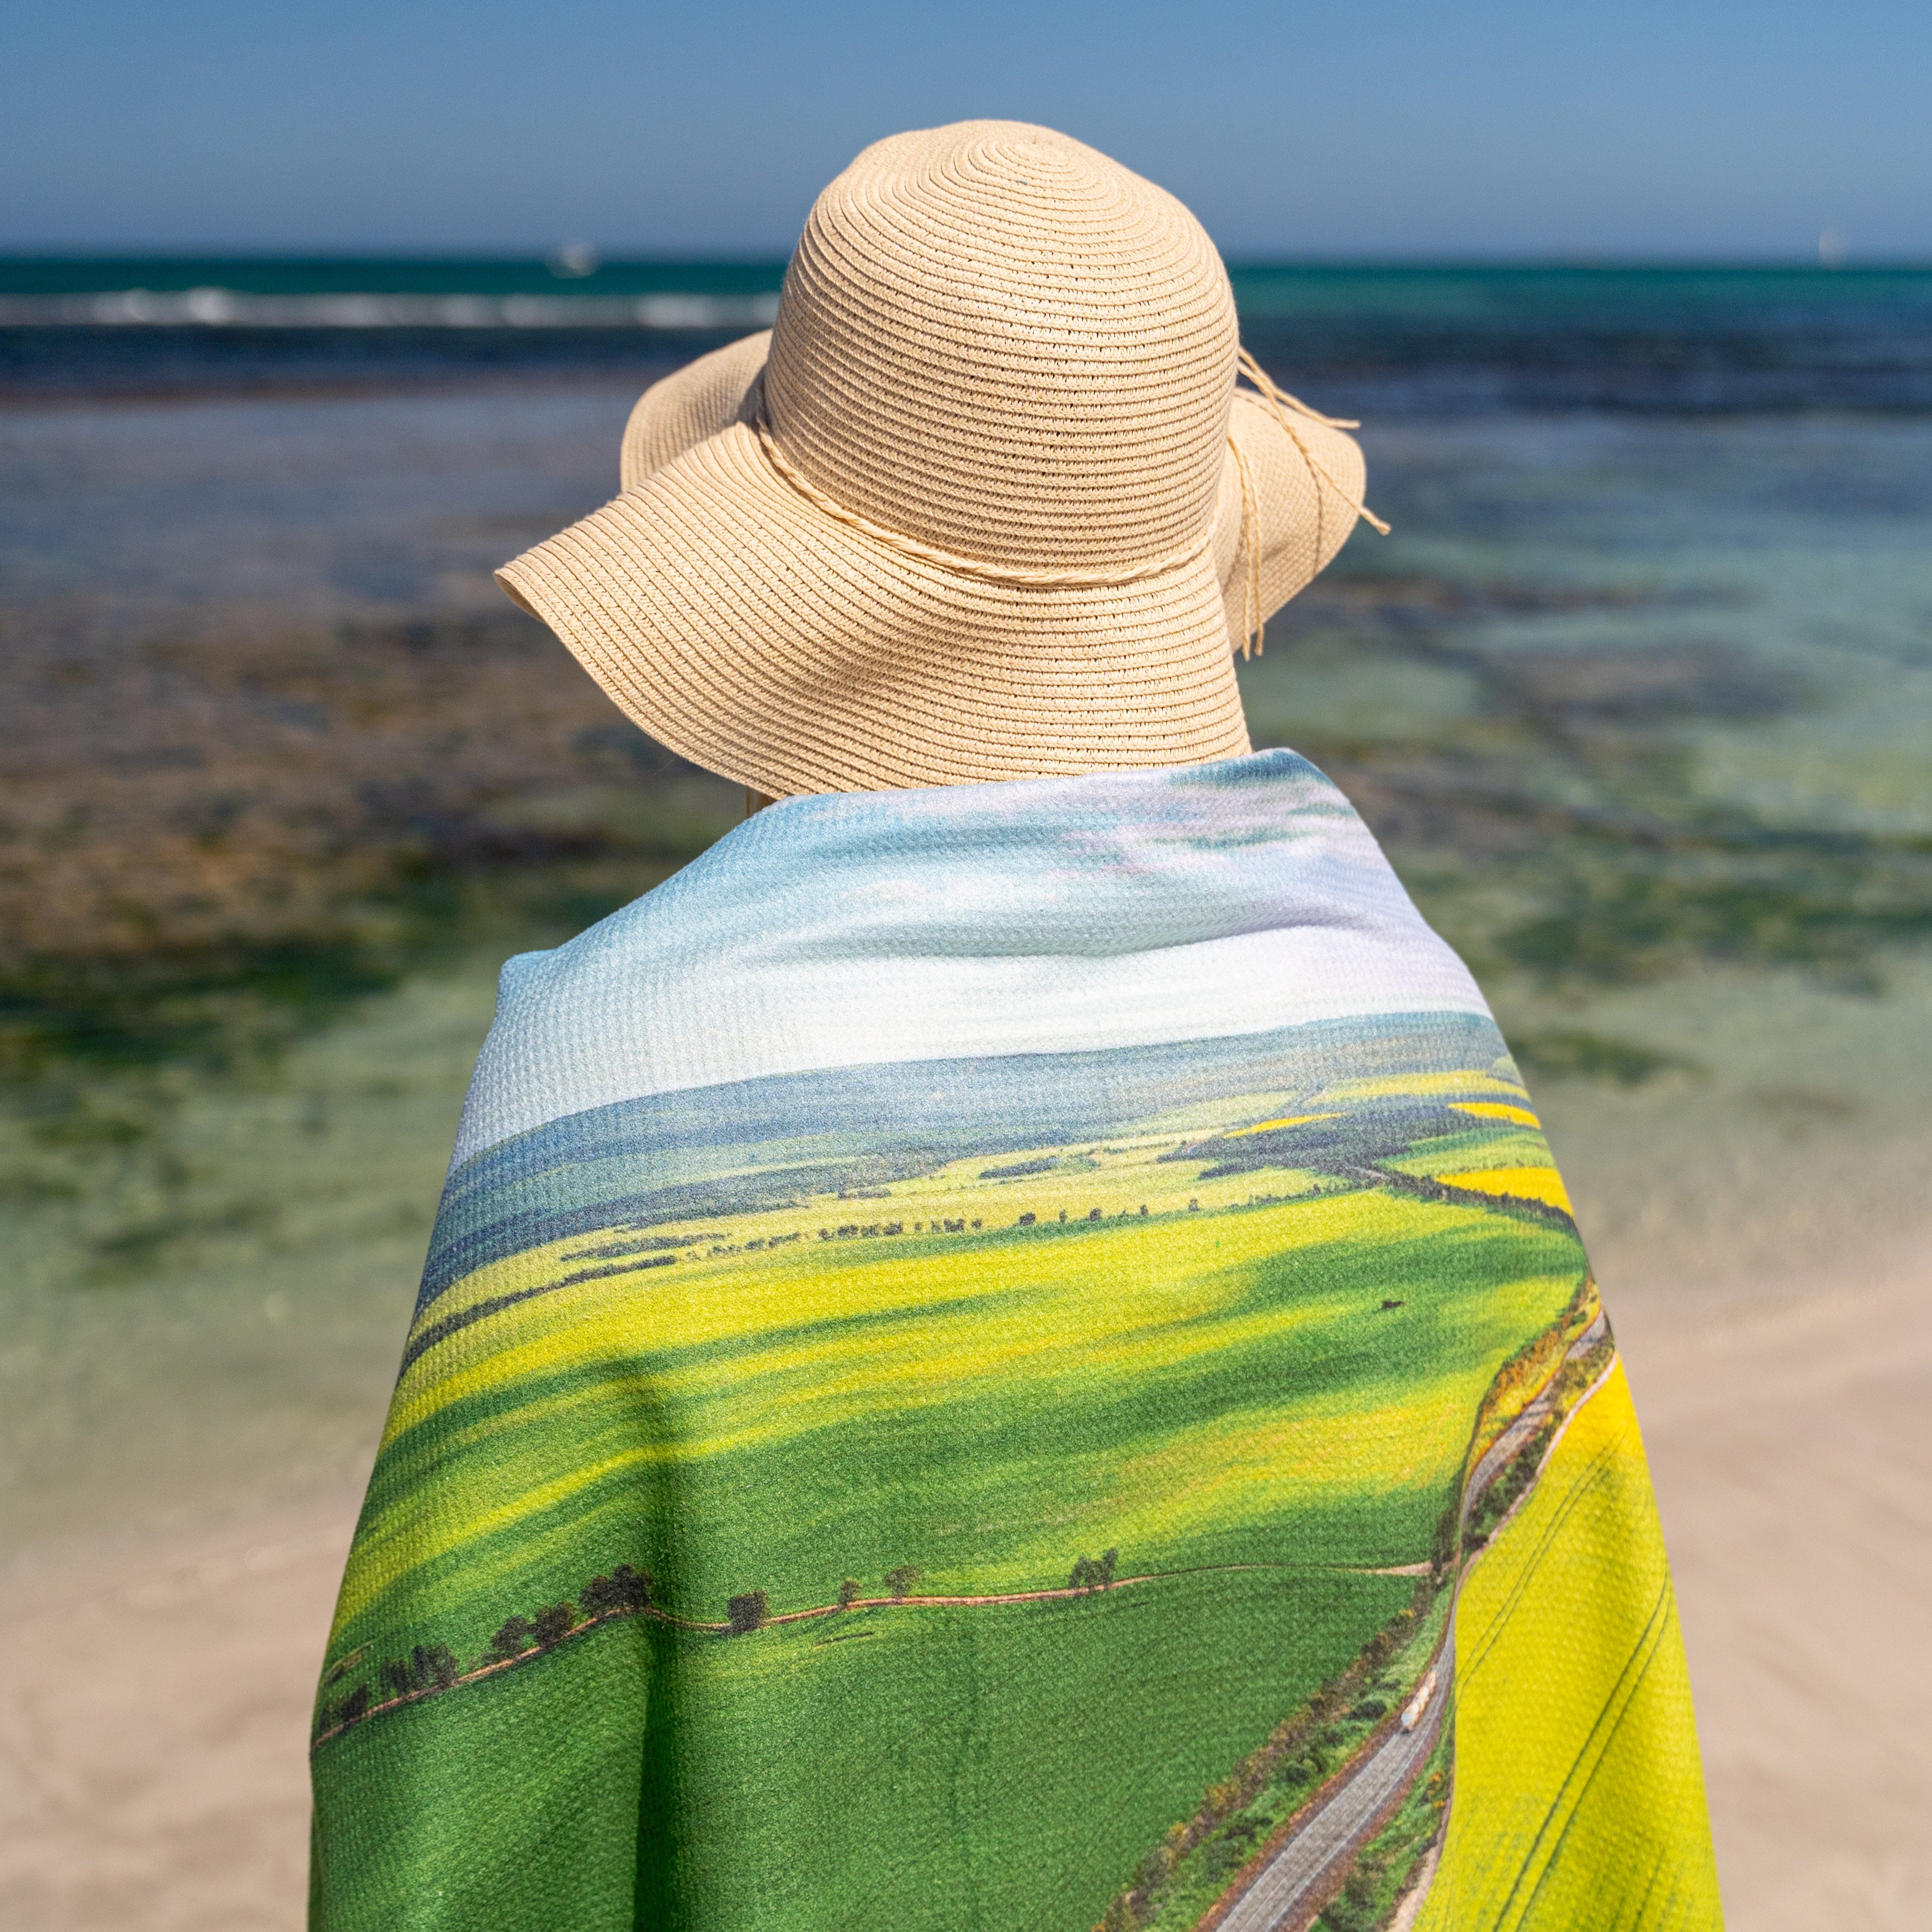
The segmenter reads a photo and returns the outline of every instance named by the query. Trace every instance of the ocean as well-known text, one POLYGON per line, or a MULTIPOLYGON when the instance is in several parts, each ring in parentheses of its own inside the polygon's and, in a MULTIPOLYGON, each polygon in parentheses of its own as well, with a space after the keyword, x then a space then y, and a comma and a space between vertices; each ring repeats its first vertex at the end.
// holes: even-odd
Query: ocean
MULTIPOLYGON (((8 691, 0 713, 0 1207, 10 1261, 0 1294, 0 1535, 15 1563, 58 1564, 76 1540, 151 1533, 353 1486, 374 1449, 466 1076, 507 952, 560 939, 664 877, 734 822, 737 795, 637 734, 489 579, 491 568, 614 490, 617 434, 638 391, 687 358, 770 318, 780 264, 596 262, 580 250, 554 261, 69 260, 0 262, 0 560, 8 691)), ((1359 530, 1333 570, 1280 616, 1241 675, 1256 739, 1310 755, 1354 798, 1424 910, 1474 964, 1537 1090, 1601 1274, 1616 1297, 1749 1298, 1864 1251, 1923 1196, 1932 1019, 1932 271, 1898 268, 1234 266, 1245 339, 1287 388, 1364 425, 1371 501, 1394 534, 1359 530)))
MULTIPOLYGON (((1932 405, 1932 270, 1916 268, 1295 266, 1234 262, 1230 271, 1249 347, 1364 410, 1474 412, 1518 408, 1710 412, 1796 410, 1920 410, 1932 405)), ((0 397, 260 392, 270 388, 427 384, 649 372, 772 320, 782 278, 782 262, 599 261, 586 250, 550 259, 0 258, 0 397)))

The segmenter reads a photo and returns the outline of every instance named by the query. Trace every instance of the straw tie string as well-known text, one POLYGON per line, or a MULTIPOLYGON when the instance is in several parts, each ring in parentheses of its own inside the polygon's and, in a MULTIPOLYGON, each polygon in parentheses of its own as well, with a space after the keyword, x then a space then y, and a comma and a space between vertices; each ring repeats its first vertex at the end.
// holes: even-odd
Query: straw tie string
POLYGON ((1243 619, 1240 650, 1244 662, 1250 658, 1251 639, 1254 655, 1261 655, 1264 649, 1265 620, 1261 609, 1259 520, 1258 502, 1246 457, 1232 433, 1227 438, 1227 446, 1234 462, 1241 496, 1239 556, 1245 561, 1243 589, 1243 619))
POLYGON ((1390 534, 1391 526, 1344 489, 1315 455, 1304 436, 1297 430, 1288 412, 1291 409, 1308 419, 1336 429, 1354 429, 1360 424, 1352 419, 1332 418, 1318 412, 1277 386, 1250 352, 1243 347, 1238 352, 1238 366, 1270 404, 1282 427, 1295 444, 1312 473, 1327 484, 1357 516, 1384 536, 1390 534))

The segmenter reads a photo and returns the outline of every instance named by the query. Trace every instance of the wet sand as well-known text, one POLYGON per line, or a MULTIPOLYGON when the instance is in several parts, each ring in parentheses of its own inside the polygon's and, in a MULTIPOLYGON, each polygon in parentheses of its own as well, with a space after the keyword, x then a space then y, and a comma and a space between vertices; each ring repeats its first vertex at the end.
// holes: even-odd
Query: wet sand
MULTIPOLYGON (((1932 1444, 1922 1421, 1932 1364, 1931 1228, 1850 1261, 1835 1283, 1765 1282, 1687 1307, 1663 1282, 1628 1284, 1616 1301, 1618 1325, 1645 1425, 1682 1601, 1732 1932, 1792 1932, 1830 1924, 1898 1932, 1919 1925, 1932 1868, 1922 1822, 1932 1772, 1932 1682, 1918 1662, 1932 1580, 1932 1444)), ((302 1922, 307 1844, 306 1729, 316 1670, 358 1498, 341 1490, 170 1539, 46 1552, 0 1588, 0 1922, 40 1932, 272 1932, 302 1922)))

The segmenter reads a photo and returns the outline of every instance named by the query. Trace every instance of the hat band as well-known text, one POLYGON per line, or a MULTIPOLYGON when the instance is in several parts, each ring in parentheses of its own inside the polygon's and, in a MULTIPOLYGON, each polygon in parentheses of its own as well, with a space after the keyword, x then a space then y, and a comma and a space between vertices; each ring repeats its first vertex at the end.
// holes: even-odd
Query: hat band
POLYGON ((779 477, 822 512, 902 554, 954 574, 996 584, 1040 588, 1104 588, 1130 584, 1165 575, 1207 554, 1214 542, 1212 524, 1187 548, 1163 556, 1106 570, 1039 569, 1005 566, 953 554, 881 525, 838 502, 806 478, 782 452, 773 436, 761 402, 752 424, 766 461, 779 477))

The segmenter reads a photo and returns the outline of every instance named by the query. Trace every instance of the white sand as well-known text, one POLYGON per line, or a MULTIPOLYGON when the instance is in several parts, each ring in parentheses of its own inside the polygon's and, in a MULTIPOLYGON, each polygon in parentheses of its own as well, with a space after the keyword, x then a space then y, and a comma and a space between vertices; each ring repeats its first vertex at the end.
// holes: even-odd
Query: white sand
POLYGON ((308 1813, 306 1738, 314 1680, 353 1523, 357 1499, 343 1495, 165 1545, 70 1552, 7 1580, 0 1603, 0 1923, 13 1932, 266 1932, 302 1925, 305 1906, 308 1813))
MULTIPOLYGON (((1612 1303, 1646 1430, 1684 1609, 1731 1932, 1916 1931, 1932 1893, 1932 1681, 1924 1648, 1932 1582, 1932 1438, 1924 1421, 1932 1378, 1932 1305, 1923 1244, 1868 1262, 1832 1292, 1766 1288, 1687 1308, 1655 1292, 1629 1292, 1612 1303)), ((341 1494, 163 1546, 52 1555, 0 1589, 0 1923, 19 1932, 272 1932, 302 1922, 306 1848, 305 1730, 312 1687, 356 1499, 341 1494)))
POLYGON ((1932 1240, 1873 1261, 1836 1294, 1772 1295, 1689 1316, 1648 1297, 1625 1298, 1616 1316, 1648 1442, 1686 1632, 1728 1920, 1732 1932, 1918 1932, 1932 1918, 1932 1682, 1926 1646, 1932 1616, 1932 1240))

